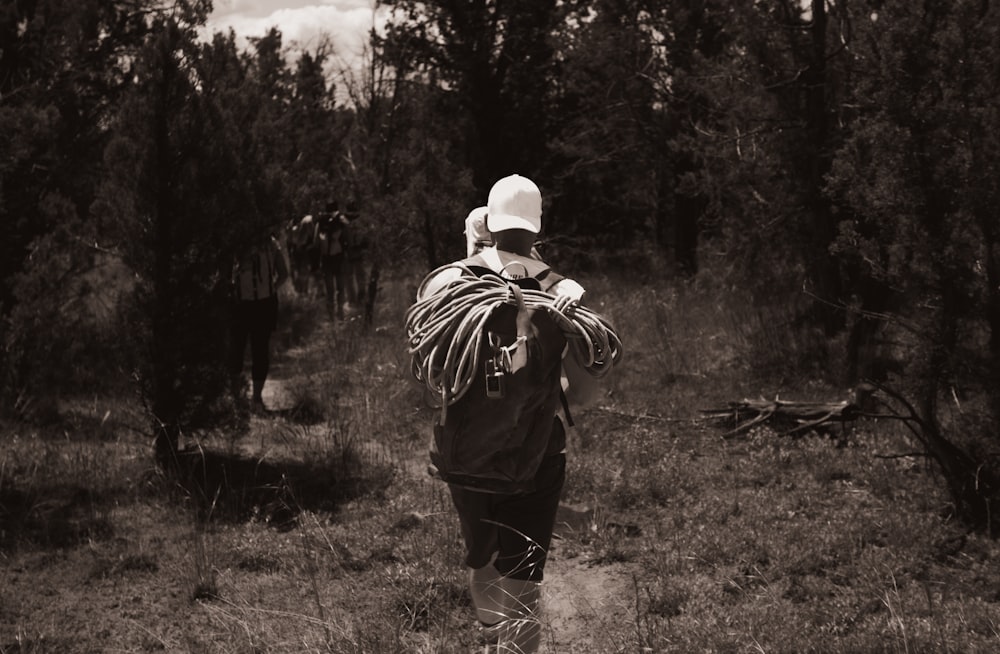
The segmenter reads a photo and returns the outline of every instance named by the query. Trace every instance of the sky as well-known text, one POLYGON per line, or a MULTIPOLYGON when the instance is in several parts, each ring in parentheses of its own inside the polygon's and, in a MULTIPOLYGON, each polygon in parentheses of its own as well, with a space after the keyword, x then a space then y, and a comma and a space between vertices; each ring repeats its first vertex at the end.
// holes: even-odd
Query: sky
POLYGON ((286 47, 295 45, 308 50, 314 50, 322 34, 328 34, 336 51, 336 57, 351 68, 355 67, 368 33, 373 26, 374 0, 213 0, 214 9, 206 26, 209 33, 226 32, 232 27, 238 38, 261 36, 272 27, 277 27, 282 34, 282 44, 286 47))

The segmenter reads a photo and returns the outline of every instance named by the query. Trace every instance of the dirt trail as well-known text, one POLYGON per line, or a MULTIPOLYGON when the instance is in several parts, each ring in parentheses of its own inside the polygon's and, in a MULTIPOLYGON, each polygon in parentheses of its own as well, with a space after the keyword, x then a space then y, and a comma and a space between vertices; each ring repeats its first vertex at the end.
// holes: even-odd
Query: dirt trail
POLYGON ((543 584, 543 619, 547 627, 543 651, 552 653, 617 651, 613 644, 602 640, 601 634, 608 632, 604 625, 618 624, 627 619, 632 588, 631 573, 621 564, 597 565, 579 557, 564 559, 559 556, 559 549, 557 545, 546 567, 546 580, 543 584))
MULTIPOLYGON (((559 511, 553 550, 547 565, 542 590, 542 618, 545 628, 542 652, 548 653, 620 651, 603 637, 606 625, 619 624, 628 618, 634 599, 632 571, 628 566, 618 563, 608 564, 592 562, 585 553, 576 552, 579 535, 591 526, 593 516, 587 508, 563 504, 559 511)), ((288 387, 292 380, 270 377, 263 392, 265 404, 272 409, 285 409, 292 400, 288 387)), ((410 461, 396 461, 404 475, 418 477, 426 474, 426 462, 417 459, 410 461)))

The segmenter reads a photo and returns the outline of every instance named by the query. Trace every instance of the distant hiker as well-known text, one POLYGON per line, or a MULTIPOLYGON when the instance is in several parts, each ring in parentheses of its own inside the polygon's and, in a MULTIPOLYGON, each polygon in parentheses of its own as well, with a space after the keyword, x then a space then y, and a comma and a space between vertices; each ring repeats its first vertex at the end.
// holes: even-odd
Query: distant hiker
MULTIPOLYGON (((470 257, 488 247, 494 246, 493 237, 486 225, 488 207, 482 206, 472 210, 468 215, 465 221, 465 228, 464 233, 466 238, 467 256, 470 257)), ((533 244, 530 256, 541 261, 541 256, 537 248, 533 244)))
POLYGON ((311 213, 302 218, 293 226, 289 241, 289 252, 292 263, 291 271, 294 287, 298 293, 308 296, 312 285, 312 279, 319 271, 319 253, 317 239, 317 222, 311 213))
MULTIPOLYGON (((485 634, 499 652, 535 653, 542 634, 538 615, 540 588, 565 476, 566 433, 556 413, 566 406, 561 383, 563 356, 568 351, 566 334, 594 334, 596 358, 584 363, 600 375, 621 355, 620 341, 606 322, 579 305, 585 290, 577 283, 557 274, 531 252, 541 225, 541 194, 532 180, 513 174, 496 182, 489 194, 486 222, 493 243, 469 257, 434 271, 425 278, 406 320, 415 375, 441 396, 442 410, 431 444, 431 473, 448 483, 465 542, 471 599, 485 634), (585 317, 587 326, 576 328, 572 320, 585 317)), ((467 218, 467 252, 474 252, 482 239, 475 218, 476 210, 467 218)))
POLYGON ((337 201, 327 204, 326 210, 320 217, 317 233, 317 241, 328 314, 331 320, 343 320, 346 300, 346 282, 344 264, 344 231, 347 221, 340 211, 337 201))
POLYGON ((492 236, 487 228, 486 221, 488 207, 482 206, 474 209, 469 213, 465 221, 465 228, 464 232, 466 239, 466 256, 470 257, 479 252, 486 247, 494 246, 492 236))
POLYGON ((345 248, 345 273, 347 292, 347 301, 352 313, 360 312, 368 301, 368 276, 370 241, 369 228, 354 205, 349 205, 346 212, 346 223, 344 240, 345 248))
POLYGON ((286 260, 276 237, 269 233, 253 246, 248 253, 235 262, 233 270, 233 300, 231 334, 230 372, 234 396, 239 402, 243 397, 241 377, 247 343, 249 340, 251 355, 251 377, 252 383, 251 410, 264 411, 262 392, 269 371, 270 359, 270 337, 277 323, 279 289, 289 275, 286 260))

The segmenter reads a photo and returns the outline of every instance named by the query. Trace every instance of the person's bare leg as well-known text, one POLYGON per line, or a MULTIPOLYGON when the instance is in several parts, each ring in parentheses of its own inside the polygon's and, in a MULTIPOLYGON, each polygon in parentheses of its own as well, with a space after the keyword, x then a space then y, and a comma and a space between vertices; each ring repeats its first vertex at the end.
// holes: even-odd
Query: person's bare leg
POLYGON ((492 562, 479 569, 470 569, 469 576, 470 595, 478 618, 483 625, 492 625, 504 619, 505 612, 504 592, 500 584, 501 577, 492 562))
POLYGON ((505 617, 504 622, 499 626, 497 652, 503 654, 532 654, 538 650, 541 639, 541 624, 539 618, 540 586, 538 582, 519 580, 501 576, 498 584, 503 605, 502 613, 505 617))

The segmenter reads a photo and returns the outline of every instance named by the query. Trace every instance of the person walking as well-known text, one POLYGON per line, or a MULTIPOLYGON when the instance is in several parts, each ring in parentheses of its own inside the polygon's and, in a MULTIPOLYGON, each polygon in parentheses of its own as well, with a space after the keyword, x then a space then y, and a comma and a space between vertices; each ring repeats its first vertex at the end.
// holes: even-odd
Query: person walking
POLYGON ((233 271, 233 298, 231 330, 230 374, 234 396, 237 402, 244 401, 242 375, 246 350, 249 341, 251 356, 251 410, 255 412, 265 411, 262 394, 270 366, 270 338, 277 324, 279 289, 289 276, 288 266, 277 238, 269 232, 235 263, 233 271))
MULTIPOLYGON (((480 252, 485 248, 494 246, 493 238, 486 224, 486 220, 488 209, 486 205, 474 209, 469 213, 465 220, 464 234, 466 239, 466 246, 467 256, 470 257, 480 252)), ((543 259, 534 243, 531 249, 531 256, 537 260, 543 259)))
POLYGON ((363 311, 367 316, 373 298, 368 298, 370 241, 369 226, 363 220, 355 204, 349 204, 346 212, 345 243, 345 274, 347 289, 347 299, 350 315, 356 315, 363 311))
POLYGON ((467 257, 470 257, 481 252, 484 248, 494 246, 492 237, 486 225, 486 219, 488 211, 488 206, 481 206, 471 210, 465 220, 465 227, 464 232, 466 239, 466 249, 467 257))
POLYGON ((312 279, 318 271, 318 252, 316 240, 317 224, 312 214, 307 214, 298 221, 293 226, 289 241, 289 253, 292 264, 291 274, 295 290, 304 297, 310 297, 312 279))
POLYGON ((317 233, 317 242, 320 259, 320 265, 324 286, 326 305, 329 318, 333 321, 343 321, 345 316, 346 290, 344 242, 344 231, 347 221, 340 211, 338 202, 332 202, 327 205, 326 211, 320 217, 317 233))
MULTIPOLYGON (((487 651, 522 654, 536 653, 542 636, 539 615, 540 589, 565 478, 565 424, 556 417, 562 402, 562 358, 567 353, 566 341, 555 320, 543 311, 528 312, 522 296, 536 290, 553 296, 546 310, 554 315, 572 315, 583 299, 584 289, 579 283, 554 273, 532 248, 542 225, 542 203, 540 189, 526 177, 511 175, 496 182, 490 191, 486 210, 473 210, 466 222, 467 252, 474 255, 434 271, 421 283, 416 302, 407 318, 409 332, 423 333, 413 322, 423 307, 442 307, 449 320, 459 320, 459 312, 448 308, 444 294, 459 293, 463 279, 492 278, 512 291, 518 299, 516 339, 508 328, 503 337, 490 331, 481 339, 495 345, 496 358, 489 358, 490 347, 482 344, 479 357, 487 360, 485 381, 477 373, 465 393, 444 408, 441 422, 436 425, 431 454, 433 472, 447 482, 465 542, 469 589, 477 617, 488 642, 487 651), (462 455, 477 446, 505 449, 500 454, 462 455), (496 462, 496 469, 483 469, 482 461, 496 462), (484 214, 489 241, 478 220, 484 214), (489 367, 502 360, 506 371, 489 367)), ((494 315, 515 311, 507 305, 490 311, 486 324, 490 325, 494 315)))

